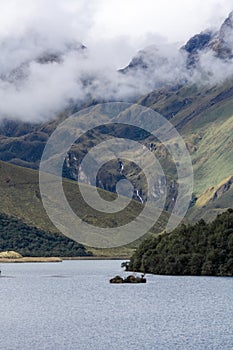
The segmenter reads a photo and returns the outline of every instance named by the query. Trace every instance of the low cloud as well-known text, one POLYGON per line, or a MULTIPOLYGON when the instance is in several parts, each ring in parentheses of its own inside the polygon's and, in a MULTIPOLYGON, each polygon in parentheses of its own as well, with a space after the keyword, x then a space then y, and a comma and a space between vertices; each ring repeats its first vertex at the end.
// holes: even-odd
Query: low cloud
MULTIPOLYGON (((87 49, 81 45, 86 44, 85 39, 93 25, 96 6, 85 5, 85 1, 70 1, 57 0, 33 2, 29 0, 21 0, 26 10, 19 13, 17 19, 13 17, 4 22, 0 35, 0 119, 7 118, 38 122, 47 120, 73 103, 83 102, 91 98, 112 101, 130 101, 157 88, 187 82, 201 84, 205 83, 214 84, 221 82, 233 75, 233 61, 217 58, 213 50, 203 51, 199 56, 199 61, 196 69, 187 69, 187 54, 184 50, 180 50, 180 44, 171 44, 160 36, 151 35, 138 39, 138 46, 143 47, 150 42, 157 44, 135 53, 135 42, 125 36, 108 39, 94 40, 89 40, 87 49), (119 72, 119 69, 127 66, 130 61, 130 57, 134 57, 127 69, 119 72), (78 19, 74 17, 79 14, 78 19)), ((8 0, 7 5, 4 0, 0 7, 4 15, 15 4, 15 0, 8 0)))
POLYGON ((148 69, 143 69, 140 65, 134 69, 130 69, 126 74, 118 71, 127 60, 127 47, 130 52, 134 51, 126 38, 106 41, 98 46, 87 48, 82 47, 82 44, 74 41, 57 41, 53 44, 45 39, 40 33, 27 31, 21 38, 10 37, 4 42, 0 42, 0 46, 2 54, 0 68, 0 108, 1 118, 17 118, 25 120, 42 121, 53 117, 58 112, 67 107, 73 102, 82 102, 91 98, 102 100, 130 100, 165 84, 180 80, 181 72, 184 66, 184 59, 177 49, 170 45, 161 44, 159 48, 153 46, 137 54, 136 59, 141 56, 148 69))

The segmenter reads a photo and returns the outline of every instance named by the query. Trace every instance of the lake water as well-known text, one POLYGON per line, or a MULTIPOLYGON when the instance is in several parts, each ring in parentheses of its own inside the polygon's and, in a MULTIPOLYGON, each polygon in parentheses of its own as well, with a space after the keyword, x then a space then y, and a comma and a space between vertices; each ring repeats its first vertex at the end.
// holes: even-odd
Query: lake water
POLYGON ((140 350, 165 349, 204 350, 233 350, 233 278, 183 277, 147 276, 148 283, 136 285, 129 284, 119 285, 111 285, 107 280, 117 274, 122 274, 121 261, 66 261, 62 263, 38 264, 1 264, 3 277, 0 278, 0 350, 11 350, 15 349, 24 350, 140 350))

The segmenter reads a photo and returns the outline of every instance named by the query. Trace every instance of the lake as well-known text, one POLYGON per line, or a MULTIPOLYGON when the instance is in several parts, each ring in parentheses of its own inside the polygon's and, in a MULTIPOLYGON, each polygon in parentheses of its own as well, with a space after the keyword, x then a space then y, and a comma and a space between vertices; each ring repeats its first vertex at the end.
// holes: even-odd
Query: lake
POLYGON ((2 276, 0 280, 0 349, 9 350, 17 349, 24 350, 138 350, 172 349, 197 350, 233 350, 233 278, 193 277, 176 277, 147 275, 147 284, 131 284, 115 285, 109 284, 109 279, 117 274, 124 274, 120 266, 122 261, 104 261, 65 261, 61 263, 23 264, 1 264, 2 276))

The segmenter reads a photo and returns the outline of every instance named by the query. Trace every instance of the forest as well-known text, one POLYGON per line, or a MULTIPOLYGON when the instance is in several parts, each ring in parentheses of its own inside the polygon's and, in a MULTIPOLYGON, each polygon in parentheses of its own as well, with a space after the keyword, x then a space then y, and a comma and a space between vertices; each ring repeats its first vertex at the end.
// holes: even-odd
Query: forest
POLYGON ((127 269, 131 271, 138 271, 155 274, 166 275, 197 275, 220 276, 233 276, 233 209, 228 209, 225 213, 219 214, 213 222, 207 223, 202 219, 197 223, 193 225, 187 225, 183 224, 170 233, 164 233, 157 236, 149 238, 143 241, 132 257, 127 269))
POLYGON ((84 246, 58 233, 52 233, 43 231, 35 227, 32 227, 26 224, 18 218, 12 217, 4 214, 0 214, 0 251, 14 250, 26 257, 30 256, 33 257, 50 257, 54 256, 61 257, 66 257, 83 256, 92 255, 92 253, 86 251, 84 246))

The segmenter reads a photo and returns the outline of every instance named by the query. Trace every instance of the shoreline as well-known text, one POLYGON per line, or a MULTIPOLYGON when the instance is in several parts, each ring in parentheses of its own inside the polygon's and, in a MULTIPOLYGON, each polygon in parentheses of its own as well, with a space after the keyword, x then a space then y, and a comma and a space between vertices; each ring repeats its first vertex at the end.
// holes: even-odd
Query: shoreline
POLYGON ((62 262, 62 258, 56 257, 24 257, 22 258, 0 258, 0 264, 3 263, 46 263, 50 262, 51 263, 55 263, 62 262))
POLYGON ((62 257, 62 260, 128 260, 131 258, 123 257, 119 257, 121 256, 117 257, 99 256, 100 257, 96 256, 85 256, 81 257, 62 257))
POLYGON ((129 260, 129 258, 121 257, 99 257, 87 256, 85 257, 32 257, 12 258, 0 258, 0 264, 3 263, 60 263, 58 262, 73 260, 73 261, 78 260, 129 260))

